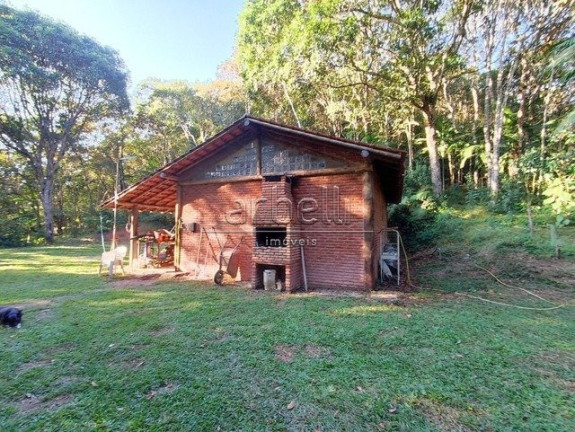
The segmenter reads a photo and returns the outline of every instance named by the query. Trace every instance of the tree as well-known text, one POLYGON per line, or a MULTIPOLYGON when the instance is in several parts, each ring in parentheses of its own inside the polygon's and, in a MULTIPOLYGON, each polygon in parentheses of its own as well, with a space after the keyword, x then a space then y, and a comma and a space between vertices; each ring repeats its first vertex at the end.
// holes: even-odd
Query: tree
MULTIPOLYGON (((551 60, 548 68, 552 75, 556 76, 561 84, 569 90, 575 83, 575 36, 571 36, 560 41, 553 48, 550 54, 551 60)), ((575 108, 571 108, 565 115, 557 126, 555 132, 556 133, 564 132, 575 125, 575 108)))
MULTIPOLYGON (((146 81, 140 86, 134 114, 119 131, 115 132, 105 141, 124 142, 126 154, 139 157, 140 175, 148 174, 204 141, 241 117, 246 111, 247 98, 238 77, 234 72, 233 62, 229 61, 221 68, 215 81, 191 84, 183 81, 162 81, 155 79, 146 81)), ((107 153, 117 154, 117 149, 107 153)), ((108 142, 107 146, 114 149, 108 142)))
POLYGON ((402 2, 393 0, 384 5, 373 7, 371 2, 367 1, 361 6, 351 9, 371 21, 374 29, 383 29, 376 32, 371 49, 375 52, 383 52, 380 58, 364 69, 373 76, 380 91, 399 102, 409 104, 419 112, 422 117, 430 166, 431 178, 434 193, 439 194, 443 192, 443 182, 438 147, 438 107, 444 85, 466 71, 459 55, 460 47, 466 35, 465 28, 473 10, 474 0, 436 1, 430 2, 412 1, 402 2), (388 46, 382 47, 379 41, 383 38, 388 39, 388 46))
POLYGON ((0 226, 0 247, 12 247, 25 245, 42 228, 38 226, 40 205, 37 195, 27 180, 32 176, 22 158, 17 155, 10 155, 0 149, 0 176, 2 180, 2 193, 0 197, 0 218, 2 222, 0 226))
POLYGON ((532 0, 521 2, 509 0, 485 0, 481 12, 473 16, 469 24, 466 53, 472 67, 477 72, 475 92, 482 96, 483 134, 487 166, 487 182, 493 197, 498 194, 500 187, 501 162, 507 150, 511 166, 509 170, 511 175, 517 174, 517 164, 522 154, 528 150, 529 142, 538 139, 542 154, 545 154, 547 124, 551 119, 550 102, 557 85, 544 76, 543 72, 548 61, 546 53, 554 42, 573 30, 573 0, 551 2, 544 0, 532 0), (517 136, 505 143, 504 130, 505 122, 510 120, 510 113, 516 126, 517 136), (531 129, 537 122, 540 129, 538 136, 531 129), (540 111, 536 104, 544 105, 540 111))
POLYGON ((96 123, 104 118, 115 116, 129 107, 126 92, 127 73, 123 63, 115 50, 102 46, 65 25, 41 16, 35 12, 19 11, 0 4, 0 141, 6 149, 20 155, 32 170, 43 208, 45 236, 47 242, 52 243, 54 232, 54 187, 62 161, 71 150, 81 145, 96 123))
MULTIPOLYGON (((281 97, 283 87, 286 100, 302 95, 305 99, 289 105, 303 107, 299 110, 309 114, 310 108, 320 105, 328 119, 333 118, 333 112, 342 112, 337 120, 348 119, 369 133, 370 124, 378 123, 386 126, 399 120, 381 107, 393 107, 393 112, 416 110, 423 123, 434 193, 442 193, 443 186, 437 140, 438 107, 444 84, 465 72, 459 49, 466 35, 465 26, 474 11, 475 0, 439 0, 431 2, 416 0, 401 1, 343 0, 319 0, 311 3, 292 0, 256 0, 248 3, 240 22, 240 49, 245 67, 245 76, 252 87, 259 85, 271 87, 275 95, 281 97)), ((408 118, 398 123, 406 124, 408 118)))

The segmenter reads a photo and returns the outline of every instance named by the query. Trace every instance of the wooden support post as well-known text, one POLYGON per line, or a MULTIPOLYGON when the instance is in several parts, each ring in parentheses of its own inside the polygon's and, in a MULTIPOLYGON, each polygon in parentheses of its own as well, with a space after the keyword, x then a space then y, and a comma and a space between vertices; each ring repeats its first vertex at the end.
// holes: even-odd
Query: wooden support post
POLYGON ((371 291, 375 286, 375 279, 373 269, 374 269, 372 256, 373 252, 374 224, 373 198, 374 194, 373 185, 373 176, 371 172, 365 172, 363 175, 363 203, 364 235, 362 249, 362 253, 364 261, 364 287, 366 291, 371 291))
POLYGON ((134 263, 138 259, 139 251, 138 231, 139 219, 139 211, 137 206, 133 206, 131 210, 130 217, 130 233, 129 231, 130 239, 129 266, 133 268, 134 263))
POLYGON ((182 187, 178 183, 177 187, 176 198, 176 202, 174 214, 175 220, 175 234, 174 257, 174 271, 181 271, 181 264, 182 234, 182 187))

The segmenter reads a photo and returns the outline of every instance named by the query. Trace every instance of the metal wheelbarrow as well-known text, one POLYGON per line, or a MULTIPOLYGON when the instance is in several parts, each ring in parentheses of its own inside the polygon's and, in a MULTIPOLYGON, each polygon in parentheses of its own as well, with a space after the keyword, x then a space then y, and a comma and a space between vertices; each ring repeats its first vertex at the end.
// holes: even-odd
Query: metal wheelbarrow
MULTIPOLYGON (((244 238, 242 235, 238 243, 232 246, 226 246, 230 240, 233 240, 229 234, 223 246, 220 243, 216 232, 216 238, 220 247, 220 251, 219 256, 216 256, 210 241, 210 246, 212 249, 212 253, 215 259, 217 260, 219 268, 214 276, 214 282, 218 285, 223 285, 224 276, 227 272, 232 278, 236 278, 239 267, 239 255, 237 252, 244 238)), ((212 229, 215 234, 215 230, 213 227, 212 229)))
POLYGON ((222 248, 219 257, 219 270, 215 273, 214 278, 214 282, 219 285, 223 285, 223 280, 226 273, 230 275, 233 278, 235 278, 237 274, 239 266, 239 254, 236 253, 239 246, 239 244, 233 247, 222 248))

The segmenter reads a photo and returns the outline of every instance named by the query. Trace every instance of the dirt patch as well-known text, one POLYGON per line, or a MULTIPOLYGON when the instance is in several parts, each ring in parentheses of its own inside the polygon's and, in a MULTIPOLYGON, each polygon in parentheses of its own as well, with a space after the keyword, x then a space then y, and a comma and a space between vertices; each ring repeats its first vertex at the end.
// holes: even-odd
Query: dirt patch
POLYGON ((27 371, 31 369, 38 368, 46 367, 52 364, 52 362, 48 360, 44 360, 42 361, 36 361, 24 363, 19 366, 18 371, 20 373, 27 371))
MULTIPOLYGON (((490 270, 494 273, 501 279, 511 285, 518 285, 528 289, 539 290, 543 293, 548 293, 549 291, 566 291, 566 294, 572 294, 573 281, 575 278, 575 264, 572 260, 564 259, 534 257, 525 253, 517 252, 508 254, 503 266, 494 265, 490 270)), ((553 295, 561 294, 556 292, 553 295)))
POLYGON ((168 271, 170 272, 161 273, 159 279, 162 280, 174 280, 178 281, 180 280, 185 281, 190 279, 192 275, 188 272, 182 272, 168 271))
POLYGON ((285 363, 291 363, 293 360, 296 353, 296 348, 292 346, 284 345, 279 345, 275 347, 275 357, 278 362, 285 363))
POLYGON ((558 303, 564 303, 572 300, 572 288, 575 277, 575 263, 568 259, 558 259, 552 256, 544 257, 536 257, 522 251, 505 250, 505 255, 504 259, 496 253, 485 251, 472 255, 462 253, 452 254, 443 258, 429 255, 419 259, 409 258, 412 264, 417 261, 419 265, 413 265, 413 273, 414 285, 418 291, 428 291, 427 280, 460 280, 465 281, 458 290, 465 290, 469 287, 477 288, 478 286, 501 291, 505 291, 506 295, 518 298, 528 296, 522 289, 527 289, 548 300, 558 303))
POLYGON ((150 390, 146 396, 144 397, 148 400, 158 396, 169 395, 176 391, 179 387, 179 385, 177 384, 171 383, 167 383, 162 386, 158 388, 150 390))
POLYGON ((10 305, 11 306, 16 307, 22 309, 26 312, 26 310, 42 308, 45 308, 52 305, 53 304, 52 300, 35 300, 27 302, 10 305))
POLYGON ((29 413, 34 412, 40 409, 41 405, 41 399, 36 396, 30 394, 26 396, 27 397, 19 402, 19 412, 25 414, 29 413))
POLYGON ((411 296, 403 292, 395 291, 375 291, 371 292, 368 298, 369 300, 374 301, 381 302, 385 304, 400 306, 406 306, 409 302, 411 296))
POLYGON ((303 292, 298 291, 293 293, 282 293, 281 295, 292 297, 301 298, 310 297, 333 298, 366 298, 370 294, 366 292, 357 291, 341 290, 333 289, 335 290, 315 290, 311 291, 303 292))
POLYGON ((277 293, 276 298, 278 306, 284 306, 285 301, 291 298, 306 298, 310 297, 331 298, 349 298, 373 300, 391 303, 395 303, 400 302, 406 295, 404 291, 391 290, 369 291, 371 292, 344 290, 310 290, 312 291, 281 292, 277 293))
POLYGON ((45 350, 45 353, 50 356, 60 353, 65 352, 72 351, 75 349, 75 345, 72 343, 63 343, 61 344, 55 345, 45 350))
POLYGON ((151 269, 143 269, 141 274, 136 274, 128 275, 118 280, 112 281, 112 286, 115 288, 122 288, 131 287, 144 288, 149 287, 161 281, 186 281, 190 279, 190 274, 183 272, 174 272, 173 270, 151 269))
POLYGON ((314 344, 307 344, 305 347, 305 354, 312 358, 318 358, 323 357, 327 355, 329 355, 329 350, 326 348, 318 346, 314 344))
POLYGON ((425 415, 429 422, 435 426, 439 430, 465 432, 473 430, 466 427, 461 421, 461 412, 452 407, 434 402, 426 399, 420 399, 417 404, 418 409, 425 415))
POLYGON ((134 358, 134 359, 127 361, 122 362, 120 363, 120 367, 127 370, 136 370, 140 368, 145 365, 145 360, 142 358, 134 358))
POLYGON ((136 277, 131 277, 120 280, 115 280, 112 284, 114 288, 139 287, 143 287, 152 285, 156 283, 159 279, 159 274, 157 275, 148 275, 136 277))
POLYGON ((41 320, 39 321, 52 319, 54 316, 54 311, 51 309, 43 309, 39 311, 35 314, 36 321, 37 320, 41 320))
POLYGON ((64 394, 51 399, 46 399, 38 397, 32 394, 28 394, 25 398, 20 401, 18 408, 21 414, 26 414, 41 411, 54 411, 62 407, 71 403, 73 398, 72 395, 64 394))
POLYGON ((163 327, 161 328, 150 331, 150 334, 155 337, 157 337, 169 334, 173 332, 175 328, 171 327, 163 327))

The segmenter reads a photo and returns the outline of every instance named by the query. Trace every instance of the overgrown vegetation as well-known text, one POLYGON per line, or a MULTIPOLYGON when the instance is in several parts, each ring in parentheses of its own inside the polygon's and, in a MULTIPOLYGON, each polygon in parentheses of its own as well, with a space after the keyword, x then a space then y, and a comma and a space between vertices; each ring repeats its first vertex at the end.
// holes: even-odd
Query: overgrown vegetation
MULTIPOLYGON (((121 189, 206 140, 246 112, 280 122, 334 135, 406 150, 411 193, 406 205, 416 218, 422 216, 412 198, 424 203, 437 202, 440 208, 453 203, 484 204, 495 212, 512 213, 543 210, 555 213, 556 222, 566 226, 573 218, 575 203, 573 77, 574 25, 572 1, 531 1, 527 8, 523 2, 485 0, 391 1, 343 0, 255 0, 247 2, 239 19, 238 55, 223 64, 213 81, 207 83, 165 82, 155 78, 139 84, 131 101, 132 111, 114 112, 97 103, 77 128, 70 129, 74 116, 50 111, 71 106, 64 97, 85 93, 57 91, 60 80, 50 74, 62 63, 83 83, 89 84, 101 68, 78 69, 77 45, 82 43, 99 53, 98 45, 59 22, 5 6, 1 6, 0 86, 7 97, 0 106, 0 169, 7 193, 1 197, 0 215, 11 229, 0 229, 0 245, 36 244, 39 238, 93 232, 99 225, 98 203, 113 196, 116 185, 121 189), (39 171, 48 155, 32 151, 47 148, 47 142, 62 144, 54 162, 39 171), (30 97, 35 97, 42 112, 19 118, 30 97), (42 182, 52 185, 41 198, 42 182), (54 210, 43 220, 44 207, 54 210), (28 96, 23 88, 35 91, 28 96)), ((104 49, 101 66, 111 66, 124 102, 125 70, 115 51, 104 49)), ((104 102, 103 88, 90 86, 91 102, 104 102)))
POLYGON ((0 304, 21 305, 25 311, 22 329, 0 329, 3 354, 0 358, 0 423, 5 431, 148 430, 330 430, 466 430, 572 431, 575 427, 574 279, 575 233, 568 226, 559 234, 565 245, 565 259, 556 259, 542 218, 538 221, 532 238, 525 227, 526 216, 487 215, 480 206, 473 210, 437 211, 435 221, 437 248, 422 249, 411 259, 411 277, 419 292, 390 299, 378 292, 366 297, 345 297, 254 291, 233 284, 221 287, 185 280, 118 277, 111 282, 96 275, 98 247, 80 244, 0 250, 0 304), (470 297, 535 309, 531 310, 490 303, 470 297), (487 270, 508 285, 502 286, 487 270))

